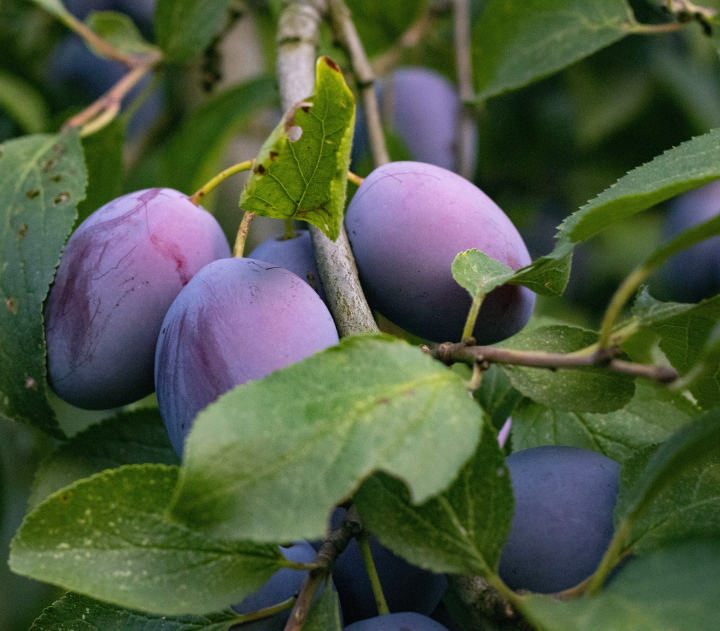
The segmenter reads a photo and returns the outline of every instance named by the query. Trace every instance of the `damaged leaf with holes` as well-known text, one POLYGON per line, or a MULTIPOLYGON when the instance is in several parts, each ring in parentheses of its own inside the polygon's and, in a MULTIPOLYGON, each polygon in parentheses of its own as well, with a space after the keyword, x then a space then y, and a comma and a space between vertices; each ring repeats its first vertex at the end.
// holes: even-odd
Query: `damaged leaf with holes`
POLYGON ((321 57, 317 62, 314 94, 290 108, 263 146, 240 198, 240 205, 243 210, 267 217, 303 220, 315 225, 329 238, 335 240, 338 236, 346 198, 347 177, 355 118, 355 102, 338 66, 327 57, 321 57))

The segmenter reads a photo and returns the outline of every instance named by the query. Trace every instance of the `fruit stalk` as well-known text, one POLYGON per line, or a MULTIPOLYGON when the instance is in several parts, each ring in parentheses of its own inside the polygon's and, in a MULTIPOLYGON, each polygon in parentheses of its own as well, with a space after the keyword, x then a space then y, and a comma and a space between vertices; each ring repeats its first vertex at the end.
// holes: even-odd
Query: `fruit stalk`
MULTIPOLYGON (((279 19, 277 34, 278 53, 277 60, 277 72, 282 106, 285 111, 312 93, 315 79, 315 64, 320 22, 327 8, 325 0, 291 0, 285 4, 279 19)), ((340 234, 335 242, 331 241, 314 226, 310 229, 319 272, 325 289, 332 314, 341 337, 355 334, 379 331, 361 288, 356 266, 344 228, 341 223, 340 234)))

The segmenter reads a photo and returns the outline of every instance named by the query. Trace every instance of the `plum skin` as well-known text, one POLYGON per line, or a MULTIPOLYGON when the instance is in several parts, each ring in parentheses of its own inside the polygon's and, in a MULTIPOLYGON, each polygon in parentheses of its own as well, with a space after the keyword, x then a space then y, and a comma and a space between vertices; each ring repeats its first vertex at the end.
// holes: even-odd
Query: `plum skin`
POLYGON ((447 628, 438 622, 426 616, 412 612, 403 612, 399 613, 393 613, 358 621, 345 627, 343 631, 448 631, 447 628))
POLYGON ((585 449, 561 446, 542 446, 519 451, 506 458, 515 500, 515 509, 508 538, 503 548, 498 572, 503 581, 513 590, 523 589, 541 593, 555 593, 575 586, 595 571, 614 533, 613 514, 619 488, 619 464, 601 454, 585 449))
POLYGON ((182 457, 184 441, 198 412, 234 386, 261 378, 339 342, 338 334, 329 310, 312 288, 295 274, 278 266, 247 258, 227 258, 214 261, 200 270, 179 294, 167 312, 158 337, 155 358, 155 382, 159 408, 173 447, 182 457))
MULTIPOLYGON (((348 207, 345 220, 348 235, 366 296, 371 307, 408 332, 433 342, 460 341, 471 302, 470 294, 452 279, 451 265, 457 253, 476 248, 516 270, 530 263, 530 256, 517 229, 497 205, 479 189, 463 178, 442 168, 418 162, 393 162, 375 169, 362 183, 348 207)), ((531 316, 535 302, 535 294, 525 287, 504 285, 490 292, 484 299, 473 334, 479 344, 490 344, 505 339, 523 328, 531 316)))
POLYGON ((327 303, 326 295, 321 280, 315 259, 309 230, 297 230, 293 239, 288 239, 281 235, 269 238, 261 243, 248 254, 248 258, 252 258, 283 267, 292 272, 307 282, 316 291, 323 301, 327 303))
POLYGON ((48 352, 48 374, 51 387, 62 399, 81 408, 106 409, 130 403, 154 391, 154 365, 155 345, 164 316, 174 299, 196 272, 213 260, 229 256, 229 246, 220 225, 206 210, 191 203, 186 195, 172 189, 154 188, 123 195, 92 213, 74 232, 65 246, 45 308, 45 328, 48 352))

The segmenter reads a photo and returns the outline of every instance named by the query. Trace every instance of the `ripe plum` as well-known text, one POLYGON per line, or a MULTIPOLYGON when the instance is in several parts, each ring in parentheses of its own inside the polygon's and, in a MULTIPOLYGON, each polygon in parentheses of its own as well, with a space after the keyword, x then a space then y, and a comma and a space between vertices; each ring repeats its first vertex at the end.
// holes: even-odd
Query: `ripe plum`
POLYGON ((156 349, 155 380, 159 408, 175 450, 182 456, 184 440, 197 413, 229 389, 248 381, 261 379, 272 372, 338 343, 338 334, 328 308, 310 286, 296 275, 278 266, 248 258, 230 258, 216 261, 203 268, 176 298, 163 321, 156 349))
POLYGON ((448 631, 447 628, 438 622, 426 616, 412 612, 405 612, 401 613, 393 613, 381 616, 374 617, 356 622, 345 627, 344 631, 448 631))
POLYGON ((520 451, 506 457, 515 499, 515 509, 509 536, 503 548, 499 568, 500 576, 511 589, 524 589, 541 593, 554 593, 575 586, 595 571, 613 535, 613 512, 619 488, 619 464, 596 452, 578 448, 559 446, 543 446, 520 451))
MULTIPOLYGON (((437 342, 460 340, 471 303, 470 294, 454 281, 451 271, 452 262, 458 253, 476 248, 516 270, 530 263, 530 257, 519 233, 501 209, 479 189, 462 177, 436 166, 414 162, 393 162, 375 169, 360 186, 347 209, 346 226, 364 289, 370 306, 399 326, 420 337, 437 342)), ((535 294, 523 286, 503 285, 485 296, 473 334, 480 344, 490 344, 509 337, 523 328, 531 316, 535 302, 535 294)))
POLYGON ((260 244, 250 252, 249 257, 282 267, 292 272, 307 282, 312 288, 316 290, 319 296, 326 302, 326 295, 321 281, 316 263, 309 231, 305 230, 297 230, 293 239, 286 239, 282 235, 269 238, 260 244))
POLYGON ((175 298, 196 272, 213 260, 229 256, 229 246, 221 228, 209 212, 192 204, 186 195, 171 189, 153 188, 121 196, 92 213, 76 230, 66 244, 45 309, 45 326, 48 350, 48 373, 51 387, 65 401, 82 408, 104 409, 127 404, 151 393, 154 388, 153 373, 155 345, 164 316, 175 298))

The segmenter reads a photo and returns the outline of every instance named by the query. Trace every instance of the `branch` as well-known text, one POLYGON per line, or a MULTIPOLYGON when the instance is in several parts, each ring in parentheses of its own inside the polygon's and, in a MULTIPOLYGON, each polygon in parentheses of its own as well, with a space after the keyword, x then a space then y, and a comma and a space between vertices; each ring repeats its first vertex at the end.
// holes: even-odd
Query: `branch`
POLYGON ((555 370, 559 368, 584 368, 602 366, 610 370, 659 381, 664 384, 673 383, 679 376, 675 369, 659 366, 640 364, 617 359, 616 355, 620 353, 620 349, 616 347, 601 349, 590 355, 581 355, 545 352, 546 351, 523 351, 491 346, 476 346, 473 338, 466 338, 462 343, 444 343, 426 351, 433 357, 448 365, 460 362, 471 365, 478 364, 484 369, 492 363, 515 365, 555 370))
MULTIPOLYGON (((326 10, 325 0, 287 0, 279 19, 277 38, 278 49, 277 70, 282 106, 285 111, 312 93, 314 87, 316 52, 321 19, 326 10)), ((341 222, 340 235, 335 242, 331 241, 314 226, 309 227, 319 271, 336 325, 341 336, 379 331, 361 288, 356 266, 343 224, 341 222)))

